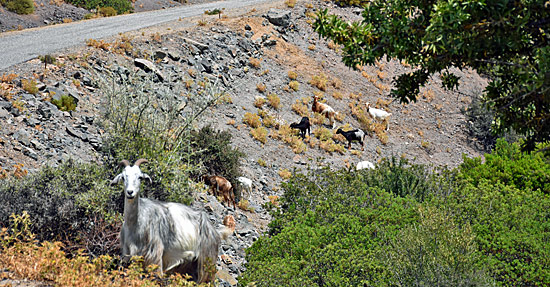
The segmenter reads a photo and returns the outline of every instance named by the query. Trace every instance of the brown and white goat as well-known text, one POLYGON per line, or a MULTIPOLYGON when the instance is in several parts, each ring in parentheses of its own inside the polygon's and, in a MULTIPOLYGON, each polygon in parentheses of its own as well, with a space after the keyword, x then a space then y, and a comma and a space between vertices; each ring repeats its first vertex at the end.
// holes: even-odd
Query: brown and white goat
POLYGON ((229 206, 230 203, 232 203, 235 209, 235 199, 232 184, 226 178, 219 176, 214 176, 216 175, 210 176, 206 175, 202 177, 206 184, 210 186, 211 193, 217 197, 221 195, 224 199, 224 202, 229 206))
POLYGON ((312 111, 324 115, 329 121, 332 128, 334 128, 334 118, 336 113, 334 109, 327 104, 319 102, 317 101, 319 100, 317 95, 316 94, 313 98, 312 111))

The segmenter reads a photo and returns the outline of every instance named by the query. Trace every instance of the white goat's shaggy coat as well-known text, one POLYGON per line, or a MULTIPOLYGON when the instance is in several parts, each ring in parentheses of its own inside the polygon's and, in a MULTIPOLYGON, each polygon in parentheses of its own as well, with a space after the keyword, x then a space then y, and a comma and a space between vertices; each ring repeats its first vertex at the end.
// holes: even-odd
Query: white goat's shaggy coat
POLYGON ((221 239, 226 237, 232 232, 227 228, 216 230, 205 214, 182 204, 170 202, 163 202, 139 197, 140 179, 145 178, 150 180, 149 176, 141 172, 139 165, 147 161, 140 159, 131 167, 127 161, 121 162, 125 167, 122 173, 118 175, 112 180, 112 184, 125 180, 124 222, 120 233, 122 258, 125 262, 135 256, 143 256, 145 265, 153 264, 158 265, 161 273, 171 271, 191 275, 196 282, 210 282, 215 276, 208 271, 210 266, 215 266, 221 239))
POLYGON ((377 120, 381 120, 386 122, 386 130, 389 130, 389 118, 391 115, 391 113, 389 113, 383 110, 370 107, 370 103, 366 103, 367 111, 371 116, 373 119, 377 120))
POLYGON ((356 167, 356 170, 369 169, 375 169, 375 167, 373 163, 369 161, 361 161, 360 163, 359 161, 356 167))

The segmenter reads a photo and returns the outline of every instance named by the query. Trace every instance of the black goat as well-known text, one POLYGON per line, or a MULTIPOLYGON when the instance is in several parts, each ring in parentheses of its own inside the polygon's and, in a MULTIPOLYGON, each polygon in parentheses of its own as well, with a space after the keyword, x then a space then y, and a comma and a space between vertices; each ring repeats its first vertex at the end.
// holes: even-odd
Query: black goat
POLYGON ((352 140, 353 141, 359 141, 362 147, 362 152, 364 149, 364 142, 365 134, 362 130, 358 129, 353 130, 345 132, 340 128, 339 128, 336 133, 337 134, 342 134, 348 141, 348 151, 351 147, 352 140))
POLYGON ((310 122, 308 117, 302 117, 301 121, 298 123, 293 123, 289 126, 292 128, 299 129, 300 131, 300 136, 303 138, 301 139, 305 138, 306 132, 307 130, 308 136, 311 132, 310 131, 310 122))

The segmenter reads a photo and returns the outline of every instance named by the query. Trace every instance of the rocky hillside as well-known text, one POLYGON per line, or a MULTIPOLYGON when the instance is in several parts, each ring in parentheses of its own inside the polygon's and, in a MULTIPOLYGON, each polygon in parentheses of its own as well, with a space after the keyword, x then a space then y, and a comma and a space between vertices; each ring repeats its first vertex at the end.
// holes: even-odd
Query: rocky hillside
POLYGON ((3 72, 0 94, 0 170, 5 174, 30 171, 44 165, 55 165, 70 157, 85 161, 101 161, 98 151, 102 140, 102 131, 98 119, 101 112, 102 97, 94 75, 112 73, 123 75, 135 72, 153 74, 170 90, 194 93, 200 91, 205 82, 214 83, 227 95, 223 102, 211 108, 201 120, 202 125, 211 124, 218 129, 231 131, 234 145, 248 156, 242 164, 243 175, 253 180, 255 189, 248 199, 254 212, 224 207, 211 196, 202 193, 194 205, 206 209, 218 223, 227 214, 234 215, 237 221, 236 235, 223 245, 221 265, 226 283, 232 285, 244 267, 244 251, 265 229, 269 216, 261 206, 282 193, 280 186, 284 172, 329 165, 334 168, 353 167, 360 161, 368 160, 375 163, 385 157, 404 157, 412 161, 429 165, 454 167, 461 163, 463 154, 472 157, 481 155, 472 148, 467 137, 466 122, 461 110, 467 108, 472 95, 479 94, 486 81, 470 70, 457 71, 462 78, 459 92, 449 92, 440 87, 440 79, 435 76, 416 103, 402 105, 388 97, 393 76, 411 70, 410 66, 390 59, 354 70, 345 67, 340 60, 338 47, 319 38, 311 27, 313 13, 323 5, 346 17, 357 19, 359 10, 351 8, 338 8, 323 1, 300 1, 292 8, 280 4, 256 8, 236 17, 207 16, 190 21, 197 25, 188 28, 179 22, 102 41, 90 41, 88 46, 56 54, 56 64, 46 65, 36 59, 3 72), (369 129, 364 151, 355 143, 350 151, 345 149, 346 143, 334 135, 327 121, 320 125, 318 117, 313 127, 314 134, 305 140, 299 151, 281 136, 281 128, 300 120, 299 112, 311 114, 311 101, 315 92, 339 113, 336 126, 369 129), (258 97, 279 99, 279 104, 263 104, 262 115, 276 122, 266 128, 268 133, 264 143, 251 137, 251 128, 242 121, 247 113, 258 114, 258 97), (367 102, 391 112, 388 132, 375 123, 364 125, 364 107, 367 102), (75 111, 62 111, 51 101, 67 95, 77 103, 75 111), (334 140, 333 146, 324 145, 321 136, 328 131, 334 140))

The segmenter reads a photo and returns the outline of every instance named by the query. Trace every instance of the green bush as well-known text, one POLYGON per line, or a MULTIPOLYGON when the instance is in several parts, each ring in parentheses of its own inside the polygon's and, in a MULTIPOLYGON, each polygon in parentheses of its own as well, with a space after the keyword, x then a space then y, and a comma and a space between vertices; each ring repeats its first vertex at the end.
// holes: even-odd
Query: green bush
POLYGON ((129 13, 133 12, 132 2, 128 0, 70 0, 67 2, 76 6, 84 8, 89 10, 94 9, 105 7, 111 7, 116 10, 117 14, 122 14, 129 13))
POLYGON ((418 223, 413 223, 400 230, 397 235, 388 239, 389 243, 386 248, 382 248, 381 256, 392 277, 390 282, 390 286, 494 286, 494 280, 487 274, 485 267, 481 265, 482 261, 482 256, 478 249, 472 229, 468 224, 460 226, 448 215, 433 207, 420 209, 420 219, 418 223))
POLYGON ((117 11, 112 7, 101 7, 98 9, 98 13, 103 16, 106 17, 116 16, 117 15, 117 11))
POLYGON ((31 231, 36 235, 38 240, 61 241, 65 242, 67 248, 85 248, 91 254, 97 255, 109 253, 114 254, 119 246, 115 239, 108 243, 106 237, 93 238, 80 236, 84 234, 103 233, 97 228, 111 229, 120 222, 118 215, 122 210, 121 191, 109 186, 109 181, 112 175, 105 167, 95 164, 85 164, 68 161, 56 167, 45 166, 39 170, 21 178, 11 177, 0 181, 0 202, 3 206, 0 210, 0 224, 9 222, 10 215, 27 211, 33 222, 31 231), (104 241, 104 245, 98 243, 104 241))
POLYGON ((378 251, 385 244, 384 239, 418 218, 418 203, 410 198, 400 198, 378 188, 372 187, 365 181, 349 172, 333 172, 326 170, 316 174, 296 175, 283 185, 285 193, 281 200, 281 209, 273 212, 274 220, 270 223, 269 236, 260 237, 247 251, 247 270, 239 280, 244 285, 254 282, 258 286, 362 286, 385 285, 389 282, 388 274, 378 251))
POLYGON ((35 9, 33 0, 3 0, 1 4, 5 6, 8 10, 18 14, 30 14, 34 13, 35 9))
POLYGON ((521 152, 519 144, 511 144, 502 139, 498 139, 494 152, 485 155, 485 163, 482 163, 482 158, 464 158, 464 162, 459 168, 462 178, 466 181, 476 186, 483 181, 486 180, 494 184, 500 183, 521 189, 539 190, 546 194, 550 194, 550 160, 541 152, 525 153, 521 152))
POLYGON ((451 193, 454 188, 453 183, 454 173, 444 169, 430 171, 425 165, 409 164, 407 160, 403 158, 399 159, 393 157, 389 159, 384 158, 375 170, 362 170, 360 173, 365 179, 373 185, 401 197, 411 196, 420 202, 430 198, 436 195, 443 195, 451 193))
POLYGON ((69 95, 63 95, 58 99, 51 99, 51 103, 53 103, 59 110, 64 111, 73 111, 76 109, 76 105, 75 101, 73 97, 69 95))
MULTIPOLYGON (((227 131, 218 131, 212 128, 210 124, 198 130, 191 132, 191 148, 196 151, 191 158, 192 162, 202 164, 205 170, 201 171, 211 174, 222 176, 234 183, 237 177, 241 176, 240 165, 240 160, 246 155, 238 149, 231 146, 231 142, 232 134, 227 131)), ((198 180, 202 174, 198 173, 193 175, 198 180)))

